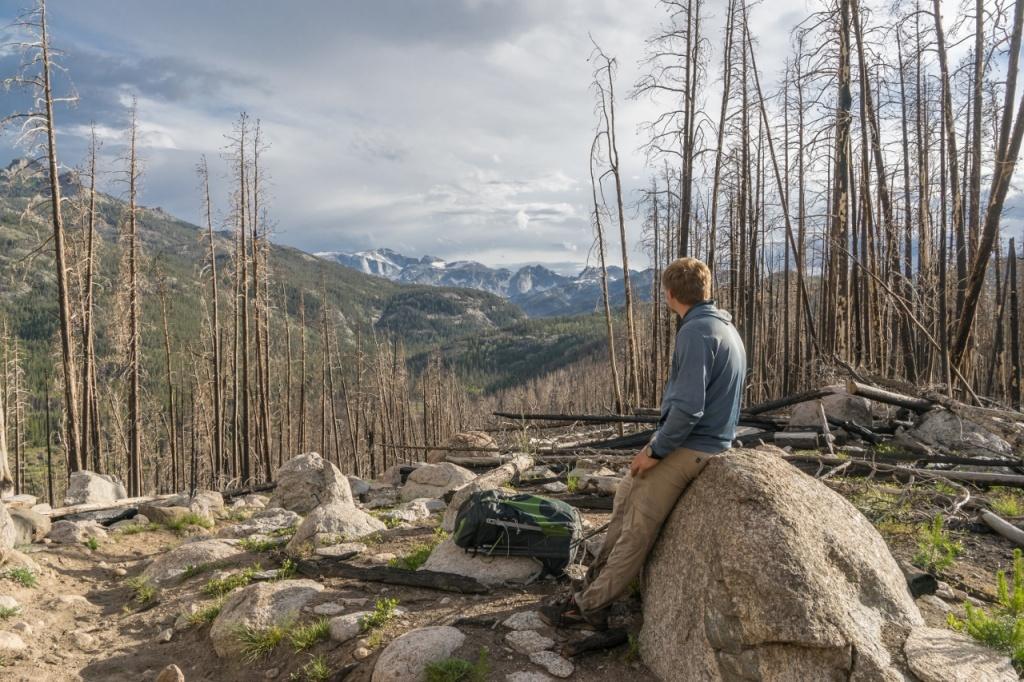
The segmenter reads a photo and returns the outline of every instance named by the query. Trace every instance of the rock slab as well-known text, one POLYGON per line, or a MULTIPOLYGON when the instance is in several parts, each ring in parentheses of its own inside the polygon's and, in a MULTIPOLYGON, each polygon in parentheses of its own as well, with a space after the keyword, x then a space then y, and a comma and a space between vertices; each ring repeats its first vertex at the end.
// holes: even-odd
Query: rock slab
POLYGON ((111 503, 127 497, 126 489, 119 479, 110 475, 99 474, 85 470, 70 473, 69 485, 64 500, 64 506, 92 503, 111 503))
POLYGON ((456 628, 449 626, 434 626, 416 629, 404 634, 391 642, 379 656, 372 675, 371 682, 425 682, 425 668, 430 663, 450 657, 465 642, 465 635, 456 628))
POLYGON ((771 454, 749 450, 735 450, 713 458, 680 500, 665 525, 646 567, 640 647, 643 661, 663 681, 754 679, 768 681, 798 680, 905 681, 902 646, 911 630, 924 624, 904 577, 880 535, 861 513, 837 493, 771 454))
POLYGON ((237 656, 241 653, 242 645, 237 636, 238 631, 245 628, 264 630, 273 626, 287 624, 297 620, 304 606, 325 588, 314 580, 300 579, 274 582, 258 582, 236 591, 228 597, 211 627, 210 634, 217 655, 221 657, 237 656))
POLYGON ((1018 677, 1008 657, 978 643, 964 635, 945 629, 922 627, 913 629, 903 646, 910 669, 923 682, 1015 682, 1018 677))
POLYGON ((475 475, 469 470, 457 465, 447 462, 424 465, 410 473, 406 482, 400 490, 400 496, 403 501, 408 501, 419 498, 440 498, 450 491, 457 489, 474 479, 475 475))
POLYGON ((542 569, 540 562, 528 557, 472 555, 458 546, 449 538, 438 544, 422 567, 425 570, 451 573, 473 578, 484 584, 490 585, 509 584, 521 584, 529 582, 539 574, 542 569))
POLYGON ((353 498, 351 488, 348 480, 335 465, 321 457, 318 453, 310 452, 295 457, 287 461, 277 472, 277 485, 267 505, 271 507, 281 507, 305 516, 321 505, 338 502, 353 505, 353 498))

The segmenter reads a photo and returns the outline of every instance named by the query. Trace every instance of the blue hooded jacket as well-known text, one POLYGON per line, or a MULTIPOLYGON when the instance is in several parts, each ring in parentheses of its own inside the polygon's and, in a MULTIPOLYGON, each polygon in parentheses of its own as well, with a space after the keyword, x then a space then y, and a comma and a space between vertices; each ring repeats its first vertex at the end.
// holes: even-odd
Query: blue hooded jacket
POLYGON ((746 355, 742 341, 727 312, 718 309, 713 300, 705 300, 695 305, 687 312, 677 333, 669 378, 664 392, 658 429, 650 444, 652 456, 659 459, 676 449, 682 447, 706 453, 718 453, 731 447, 738 421, 746 371, 746 355))

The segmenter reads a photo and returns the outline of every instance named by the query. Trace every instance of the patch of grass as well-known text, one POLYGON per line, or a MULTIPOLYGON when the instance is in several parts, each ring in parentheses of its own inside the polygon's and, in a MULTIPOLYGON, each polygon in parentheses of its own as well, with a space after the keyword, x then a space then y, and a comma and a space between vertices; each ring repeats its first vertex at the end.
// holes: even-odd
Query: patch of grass
POLYGON ((247 538, 239 541, 238 546, 245 551, 255 553, 265 552, 274 549, 279 543, 272 539, 263 539, 247 538))
POLYGON ((182 516, 164 524, 164 527, 175 532, 184 532, 194 527, 200 527, 206 529, 212 528, 214 524, 211 520, 199 514, 190 512, 182 516))
POLYGON ((490 665, 488 652, 486 648, 480 648, 476 662, 471 662, 461 658, 451 657, 430 663, 424 668, 426 682, 486 682, 490 671, 490 665))
POLYGON ((941 515, 936 515, 930 523, 922 526, 919 530, 918 548, 912 559, 913 564, 920 568, 938 573, 950 567, 962 550, 961 543, 952 539, 949 534, 943 527, 943 521, 941 515))
POLYGON ((911 535, 915 532, 915 528, 912 524, 891 519, 887 519, 876 524, 876 528, 883 537, 888 540, 893 538, 911 535))
POLYGON ((360 541, 368 546, 372 546, 381 544, 384 542, 384 538, 380 531, 374 532, 361 538, 360 541))
POLYGON ((288 633, 288 628, 284 626, 273 626, 269 628, 261 629, 244 626, 238 628, 235 632, 236 637, 242 645, 242 657, 245 662, 252 664, 270 655, 273 651, 286 637, 288 633))
POLYGON ((329 638, 330 633, 329 626, 329 621, 326 617, 322 617, 307 624, 291 628, 288 634, 288 638, 296 653, 298 653, 310 648, 320 642, 325 641, 329 638))
POLYGON ((146 524, 133 524, 118 529, 116 533, 120 535, 133 535, 145 532, 150 532, 160 530, 164 528, 158 524, 152 523, 146 524))
POLYGON ((326 682, 331 677, 331 670, 326 660, 323 656, 315 656, 298 671, 291 673, 288 679, 292 682, 326 682))
POLYGON ((416 570, 422 566, 427 560, 435 547, 447 538, 448 534, 441 529, 437 527, 431 540, 417 545, 407 554, 389 561, 389 566, 409 570, 416 570))
POLYGON ((574 494, 579 490, 580 484, 580 477, 576 476, 569 476, 566 481, 567 492, 574 494))
POLYGON ((12 607, 0 606, 0 620, 5 620, 15 616, 19 614, 21 610, 20 607, 16 606, 12 607))
POLYGON ((400 525, 403 521, 400 519, 393 516, 386 515, 386 512, 375 510, 370 513, 372 515, 383 523, 387 529, 393 529, 400 525))
POLYGON ((994 487, 990 492, 990 506, 995 513, 1001 516, 1015 517, 1024 516, 1024 499, 1019 492, 1005 488, 999 487, 994 487))
POLYGON ((186 566, 183 575, 184 579, 188 579, 201 574, 213 568, 213 564, 206 563, 208 564, 190 565, 186 566))
POLYGON ((245 509, 231 509, 228 514, 228 520, 238 522, 248 520, 252 516, 253 512, 245 509))
POLYGON ((125 583, 133 592, 132 602, 139 606, 144 606, 150 603, 156 598, 158 591, 156 587, 147 579, 140 576, 125 581, 125 583))
POLYGON ((201 626, 212 622, 219 614, 223 604, 223 599, 219 599, 214 602, 205 606, 194 612, 188 615, 187 619, 190 626, 201 626))
POLYGON ((297 529, 297 526, 289 526, 291 527, 275 529, 266 534, 272 537, 290 537, 294 535, 297 529))
POLYGON ((93 551, 98 550, 100 546, 99 540, 95 537, 89 537, 83 544, 88 548, 93 551))
POLYGON ((950 496, 956 496, 960 492, 953 486, 945 481, 936 481, 934 484, 934 490, 938 493, 950 496))
POLYGON ((32 570, 26 567, 14 567, 6 570, 1 576, 28 588, 35 588, 38 584, 38 579, 32 570))
POLYGON ((237 588, 246 586, 250 584, 256 574, 262 569, 258 563, 245 568, 238 572, 230 574, 225 577, 212 579, 203 586, 202 592, 208 596, 221 597, 229 593, 237 588))
POLYGON ((636 633, 629 633, 627 643, 627 648, 623 655, 623 661, 627 663, 635 662, 640 660, 640 652, 639 639, 636 633))
POLYGON ((974 606, 968 602, 964 602, 965 620, 961 620, 948 613, 947 620, 951 628, 965 633, 982 643, 1008 655, 1019 674, 1024 672, 1024 560, 1020 549, 1014 549, 1012 587, 1008 582, 1005 570, 997 571, 997 604, 989 611, 974 606))
POLYGON ((293 560, 289 558, 285 558, 282 562, 280 567, 277 570, 275 576, 275 580, 284 580, 295 576, 297 572, 297 566, 293 560))
POLYGON ((376 600, 374 610, 368 615, 362 618, 360 624, 361 632, 366 633, 378 630, 388 624, 395 616, 395 612, 399 603, 398 599, 394 598, 381 598, 376 600))

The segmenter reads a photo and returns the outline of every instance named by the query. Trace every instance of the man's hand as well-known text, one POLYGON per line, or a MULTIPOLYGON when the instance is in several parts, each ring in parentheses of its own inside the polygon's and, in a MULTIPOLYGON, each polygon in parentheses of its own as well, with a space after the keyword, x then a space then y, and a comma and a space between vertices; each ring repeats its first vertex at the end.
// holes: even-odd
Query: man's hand
POLYGON ((645 446, 642 450, 635 455, 631 463, 630 470, 631 477, 643 477, 647 472, 658 464, 659 460, 650 456, 650 446, 645 446))

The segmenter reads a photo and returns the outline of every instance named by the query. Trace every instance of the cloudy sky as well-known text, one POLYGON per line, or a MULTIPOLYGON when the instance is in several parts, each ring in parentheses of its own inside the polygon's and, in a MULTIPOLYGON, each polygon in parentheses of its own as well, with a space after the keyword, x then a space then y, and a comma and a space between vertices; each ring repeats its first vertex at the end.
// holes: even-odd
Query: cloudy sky
MULTIPOLYGON (((65 50, 64 63, 80 99, 76 107, 57 111, 63 162, 71 166, 82 159, 91 120, 104 138, 107 168, 116 167, 129 98, 137 96, 145 162, 143 202, 198 222, 200 201, 194 167, 202 154, 209 156, 219 197, 227 196, 220 151, 234 119, 243 110, 260 119, 271 146, 265 160, 271 179, 271 212, 278 241, 311 251, 390 247, 407 254, 474 259, 496 266, 522 263, 581 264, 590 249, 588 151, 594 123, 590 34, 620 60, 619 91, 625 94, 639 75, 645 40, 665 17, 653 0, 375 0, 279 2, 270 0, 88 0, 49 0, 52 44, 65 50)), ((769 82, 782 66, 791 27, 810 11, 806 0, 774 0, 754 8, 751 20, 760 42, 759 60, 769 82)), ((649 101, 622 101, 619 110, 623 174, 632 198, 647 176, 636 127, 660 109, 649 101)), ((708 0, 710 43, 718 45, 726 0, 708 0)), ((27 0, 0 0, 0 17, 14 17, 27 0)), ((0 51, 0 70, 10 74, 17 56, 0 51)), ((14 156, 9 135, 0 142, 0 151, 14 156)), ((15 98, 0 93, 7 111, 15 98)), ((630 228, 637 237, 640 223, 633 217, 630 228)))

